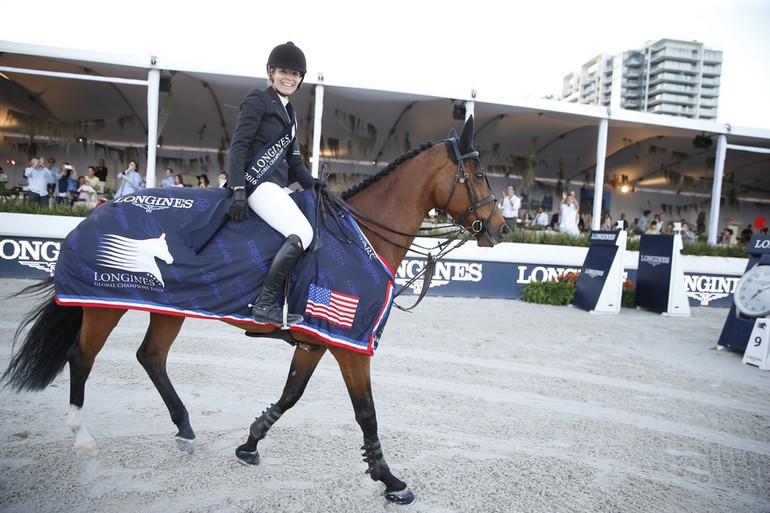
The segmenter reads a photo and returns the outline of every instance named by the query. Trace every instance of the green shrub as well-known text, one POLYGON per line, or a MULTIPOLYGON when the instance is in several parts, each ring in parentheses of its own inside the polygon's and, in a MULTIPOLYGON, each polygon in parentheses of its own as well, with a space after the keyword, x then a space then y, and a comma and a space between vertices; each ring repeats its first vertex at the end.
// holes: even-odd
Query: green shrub
POLYGON ((86 217, 91 209, 77 204, 73 207, 66 205, 55 205, 52 207, 45 207, 38 204, 27 201, 10 201, 0 203, 0 212, 6 213, 25 214, 40 214, 60 216, 65 216, 86 217))
POLYGON ((520 299, 526 302, 562 306, 570 304, 575 294, 575 283, 578 277, 579 273, 569 273, 560 276, 555 280, 535 281, 525 284, 522 288, 520 299))
POLYGON ((554 245, 571 246, 583 246, 587 247, 589 244, 587 234, 573 235, 539 229, 517 229, 507 234, 504 239, 505 242, 554 245))
POLYGON ((626 279, 623 284, 621 302, 621 307, 630 308, 634 308, 636 305, 636 297, 635 299, 636 290, 633 283, 629 280, 626 279))

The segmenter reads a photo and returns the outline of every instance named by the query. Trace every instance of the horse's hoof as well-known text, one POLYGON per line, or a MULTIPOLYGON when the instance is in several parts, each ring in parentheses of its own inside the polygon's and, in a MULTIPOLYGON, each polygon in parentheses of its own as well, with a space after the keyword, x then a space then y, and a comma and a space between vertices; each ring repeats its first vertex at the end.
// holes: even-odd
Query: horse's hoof
POLYGON ((249 451, 244 448, 245 443, 244 445, 238 447, 235 451, 237 457, 239 462, 246 465, 258 465, 260 461, 260 457, 257 449, 252 452, 249 451))
POLYGON ((390 502, 401 505, 407 505, 412 503, 415 501, 416 497, 408 487, 405 487, 403 490, 384 493, 386 499, 390 502))
POLYGON ((186 452, 191 455, 195 453, 195 444, 194 440, 187 439, 177 436, 175 438, 175 442, 178 449, 183 452, 186 452))
POLYGON ((95 442, 90 443, 85 443, 75 444, 73 447, 73 451, 77 456, 84 457, 94 457, 98 456, 99 452, 98 448, 95 442))

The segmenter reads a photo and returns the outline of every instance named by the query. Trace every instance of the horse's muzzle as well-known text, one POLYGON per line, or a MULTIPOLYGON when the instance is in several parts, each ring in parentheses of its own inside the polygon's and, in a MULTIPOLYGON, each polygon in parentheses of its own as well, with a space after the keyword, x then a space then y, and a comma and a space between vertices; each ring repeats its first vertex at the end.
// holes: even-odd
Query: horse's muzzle
POLYGON ((506 224, 502 224, 499 230, 493 230, 485 229, 477 233, 477 243, 479 247, 493 247, 498 243, 503 241, 505 237, 510 231, 506 224))

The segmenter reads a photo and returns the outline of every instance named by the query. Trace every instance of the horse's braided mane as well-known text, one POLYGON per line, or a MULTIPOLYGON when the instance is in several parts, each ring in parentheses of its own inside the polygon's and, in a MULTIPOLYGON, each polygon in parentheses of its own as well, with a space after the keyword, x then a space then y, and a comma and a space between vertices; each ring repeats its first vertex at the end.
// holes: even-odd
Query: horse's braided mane
POLYGON ((346 200, 357 193, 363 190, 373 183, 379 180, 390 173, 397 166, 403 162, 410 159, 430 147, 435 143, 428 141, 419 146, 397 157, 386 166, 386 167, 376 174, 368 177, 358 184, 350 188, 342 193, 342 199, 346 200))

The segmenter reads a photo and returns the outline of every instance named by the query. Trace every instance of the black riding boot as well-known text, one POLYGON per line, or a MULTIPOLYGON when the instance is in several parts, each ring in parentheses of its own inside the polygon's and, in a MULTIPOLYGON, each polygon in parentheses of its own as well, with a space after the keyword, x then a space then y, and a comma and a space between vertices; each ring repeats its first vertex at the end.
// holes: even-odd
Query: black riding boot
MULTIPOLYGON (((258 297, 253 305, 253 318, 257 323, 283 325, 283 307, 276 302, 278 294, 289 277, 297 261, 302 254, 304 250, 301 240, 297 235, 292 234, 287 237, 275 256, 266 277, 262 288, 258 297)), ((303 320, 303 315, 287 313, 287 325, 293 325, 303 320)))

